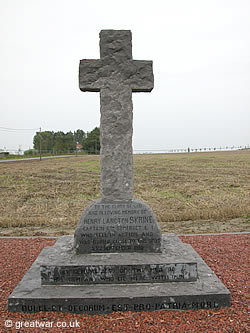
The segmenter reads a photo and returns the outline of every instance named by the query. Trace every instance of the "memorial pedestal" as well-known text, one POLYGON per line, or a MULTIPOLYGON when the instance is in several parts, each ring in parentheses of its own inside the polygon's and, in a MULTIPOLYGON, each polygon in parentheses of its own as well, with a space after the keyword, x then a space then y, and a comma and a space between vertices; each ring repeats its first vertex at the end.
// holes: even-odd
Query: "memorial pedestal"
POLYGON ((29 270, 10 296, 8 302, 8 310, 14 312, 31 312, 48 311, 93 314, 100 314, 118 311, 145 311, 168 310, 207 309, 231 305, 230 294, 228 290, 216 276, 190 245, 182 243, 178 237, 173 234, 162 234, 162 253, 123 253, 85 254, 77 255, 73 248, 73 236, 64 236, 59 238, 54 246, 44 248, 29 270))
POLYGON ((133 199, 132 109, 132 92, 150 92, 154 85, 152 61, 132 60, 132 36, 130 30, 101 30, 100 35, 100 59, 91 60, 85 59, 80 61, 79 84, 81 91, 100 92, 101 123, 100 128, 101 150, 101 199, 94 202, 85 210, 77 227, 74 237, 61 237, 54 246, 44 249, 17 287, 9 297, 8 303, 9 311, 18 312, 52 311, 93 314, 108 313, 114 311, 141 311, 201 309, 214 308, 230 305, 230 293, 189 244, 184 244, 173 234, 162 235, 152 210, 144 203, 133 199))

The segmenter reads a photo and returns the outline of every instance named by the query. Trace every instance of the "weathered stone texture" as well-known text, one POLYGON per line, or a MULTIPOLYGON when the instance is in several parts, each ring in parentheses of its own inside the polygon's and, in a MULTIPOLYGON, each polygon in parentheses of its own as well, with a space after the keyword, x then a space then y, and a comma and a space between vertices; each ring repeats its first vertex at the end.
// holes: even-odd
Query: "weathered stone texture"
POLYGON ((126 30, 102 30, 100 33, 100 51, 101 59, 97 60, 88 60, 84 59, 80 61, 79 82, 79 86, 82 91, 93 91, 100 92, 101 118, 101 191, 103 200, 132 200, 133 196, 133 158, 132 151, 133 117, 132 92, 150 92, 153 88, 153 82, 152 61, 132 60, 132 49, 131 32, 126 30))
MULTIPOLYGON (((14 312, 29 312, 50 311, 92 314, 100 314, 121 311, 140 311, 206 309, 218 308, 224 306, 231 306, 231 300, 230 293, 228 290, 189 244, 182 244, 177 237, 169 235, 163 235, 163 247, 166 248, 166 253, 180 250, 179 254, 175 256, 175 260, 183 261, 183 257, 182 253, 185 253, 185 258, 190 258, 191 261, 197 262, 198 270, 198 280, 190 282, 169 282, 163 283, 157 280, 153 283, 119 283, 103 284, 69 285, 45 286, 40 284, 40 266, 47 262, 51 259, 50 264, 57 263, 60 255, 60 250, 56 251, 56 244, 51 248, 45 248, 41 253, 20 283, 9 297, 8 302, 8 310, 14 312)), ((68 243, 68 239, 61 238, 57 241, 61 244, 62 249, 68 243)), ((137 254, 138 263, 143 262, 145 258, 145 254, 137 254)), ((114 257, 109 254, 103 254, 107 263, 108 256, 114 257)), ((95 254, 93 260, 101 262, 101 258, 97 259, 95 254)), ((124 262, 125 252, 121 261, 124 262)))
MULTIPOLYGON (((162 253, 125 253, 97 253, 93 253, 80 255, 76 254, 73 248, 73 236, 64 236, 59 238, 54 246, 47 248, 46 253, 40 261, 41 269, 41 279, 42 285, 70 285, 101 284, 118 284, 149 283, 159 283, 183 281, 196 281, 198 277, 196 260, 190 253, 188 244, 184 244, 173 234, 168 234, 168 238, 163 239, 162 249, 162 253)), ((94 224, 89 226, 94 232, 98 232, 98 226, 94 224)), ((125 231, 129 240, 134 231, 125 231)))
POLYGON ((74 235, 74 247, 77 254, 88 253, 97 253, 148 252, 161 252, 161 233, 155 217, 151 209, 144 203, 138 200, 126 201, 111 201, 107 202, 102 200, 97 200, 92 203, 83 213, 74 235))

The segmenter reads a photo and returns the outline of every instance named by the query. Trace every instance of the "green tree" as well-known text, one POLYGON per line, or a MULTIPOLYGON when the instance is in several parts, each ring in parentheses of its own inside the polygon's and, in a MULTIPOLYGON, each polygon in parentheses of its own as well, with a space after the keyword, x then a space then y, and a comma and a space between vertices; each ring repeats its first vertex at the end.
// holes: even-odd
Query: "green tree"
POLYGON ((99 154, 100 152, 100 129, 97 127, 96 127, 89 133, 88 133, 86 138, 83 143, 83 149, 89 153, 95 154, 99 154))
POLYGON ((39 151, 35 149, 29 149, 24 151, 24 155, 32 156, 33 155, 38 155, 39 153, 39 151))
POLYGON ((72 132, 71 131, 67 133, 66 133, 64 137, 64 149, 69 152, 71 152, 75 151, 76 147, 76 144, 74 140, 74 136, 72 132))
POLYGON ((54 145, 53 149, 54 153, 60 153, 65 152, 65 133, 61 131, 59 131, 54 134, 54 145))
POLYGON ((43 132, 36 132, 36 133, 33 139, 33 147, 38 151, 40 151, 40 138, 41 140, 41 148, 42 152, 52 152, 54 144, 54 132, 52 131, 45 131, 43 132))
POLYGON ((83 145, 83 143, 86 137, 86 133, 83 130, 79 129, 75 131, 74 132, 73 134, 74 138, 74 142, 83 145))
POLYGON ((37 132, 33 139, 33 145, 35 150, 40 151, 40 138, 41 140, 41 146, 42 152, 46 152, 61 153, 71 152, 75 151, 76 147, 76 143, 82 144, 84 150, 85 150, 89 153, 94 153, 99 154, 100 150, 100 129, 97 127, 87 134, 83 130, 79 129, 73 132, 69 132, 65 133, 61 131, 55 132, 51 131, 37 132))

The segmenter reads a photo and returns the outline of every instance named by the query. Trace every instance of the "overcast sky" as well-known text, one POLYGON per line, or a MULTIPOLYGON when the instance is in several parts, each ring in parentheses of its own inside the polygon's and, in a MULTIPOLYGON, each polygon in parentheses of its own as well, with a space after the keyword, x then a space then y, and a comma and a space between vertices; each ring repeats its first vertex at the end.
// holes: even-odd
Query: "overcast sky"
MULTIPOLYGON (((19 129, 32 129, 73 131, 79 128, 87 132, 100 124, 99 93, 81 92, 78 87, 78 75, 79 59, 99 59, 99 31, 103 29, 127 29, 132 30, 133 58, 140 60, 153 60, 155 87, 151 93, 133 93, 134 126, 133 145, 135 150, 152 150, 193 147, 193 148, 250 145, 250 0, 244 0, 116 0, 0 0, 0 106, 1 112, 0 127, 19 129)), ((20 144, 23 150, 32 147, 34 131, 8 131, 0 128, 0 149, 18 149, 20 144)))

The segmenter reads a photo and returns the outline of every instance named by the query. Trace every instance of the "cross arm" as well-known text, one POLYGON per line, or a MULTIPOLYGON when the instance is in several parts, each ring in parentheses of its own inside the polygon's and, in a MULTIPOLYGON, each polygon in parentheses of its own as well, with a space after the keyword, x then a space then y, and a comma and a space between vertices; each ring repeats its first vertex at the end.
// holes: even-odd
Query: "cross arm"
POLYGON ((79 73, 79 87, 81 91, 99 92, 101 87, 99 80, 100 79, 101 61, 99 60, 94 60, 82 59, 84 60, 80 60, 79 73))
POLYGON ((130 78, 130 84, 133 92, 151 92, 154 86, 153 66, 153 62, 151 61, 135 60, 132 61, 133 74, 130 78))

